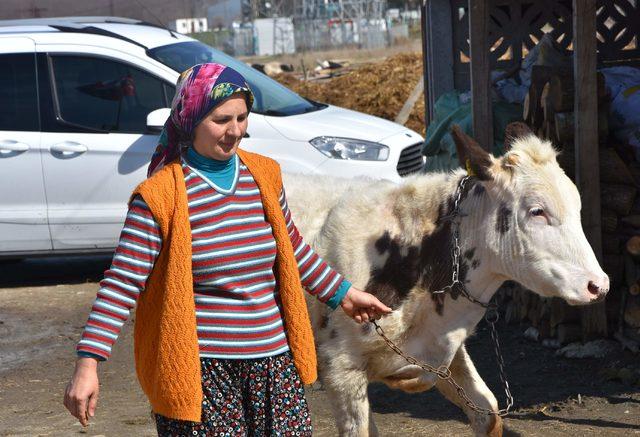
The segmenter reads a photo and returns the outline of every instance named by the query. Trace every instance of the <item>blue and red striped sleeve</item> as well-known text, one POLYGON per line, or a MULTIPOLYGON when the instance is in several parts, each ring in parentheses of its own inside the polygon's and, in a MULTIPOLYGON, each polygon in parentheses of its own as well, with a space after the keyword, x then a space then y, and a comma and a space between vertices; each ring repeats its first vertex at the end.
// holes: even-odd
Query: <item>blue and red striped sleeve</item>
POLYGON ((161 238, 160 229, 149 208, 140 196, 135 196, 130 205, 111 266, 105 273, 82 335, 76 349, 79 356, 88 356, 103 360, 109 359, 111 353, 111 349, 137 300, 140 293, 145 287, 146 282, 161 248, 161 238))
POLYGON ((325 303, 334 309, 338 306, 351 286, 351 283, 342 277, 338 272, 333 269, 317 254, 313 250, 303 239, 293 221, 288 205, 284 188, 283 188, 280 194, 280 205, 282 209, 293 248, 303 287, 312 295, 316 296, 321 302, 325 303))

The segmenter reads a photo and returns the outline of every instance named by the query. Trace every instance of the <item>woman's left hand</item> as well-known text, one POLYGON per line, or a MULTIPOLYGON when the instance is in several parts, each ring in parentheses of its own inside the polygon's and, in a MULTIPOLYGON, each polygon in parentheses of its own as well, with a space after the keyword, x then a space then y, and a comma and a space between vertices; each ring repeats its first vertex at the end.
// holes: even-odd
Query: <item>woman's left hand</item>
POLYGON ((364 291, 351 287, 350 287, 340 304, 345 313, 352 318, 358 323, 367 322, 371 320, 379 319, 382 315, 391 313, 392 309, 388 307, 381 302, 373 295, 364 291))

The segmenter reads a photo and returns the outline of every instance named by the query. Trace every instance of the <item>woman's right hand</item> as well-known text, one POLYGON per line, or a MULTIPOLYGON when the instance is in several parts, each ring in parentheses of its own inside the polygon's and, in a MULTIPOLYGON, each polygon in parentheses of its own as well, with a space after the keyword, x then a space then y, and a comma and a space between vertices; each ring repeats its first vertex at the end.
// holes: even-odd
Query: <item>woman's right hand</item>
POLYGON ((80 357, 76 362, 75 370, 70 382, 67 385, 64 397, 64 404, 71 414, 79 420, 82 426, 87 426, 89 421, 89 417, 94 417, 98 399, 99 387, 97 368, 98 360, 93 358, 84 357, 80 357))

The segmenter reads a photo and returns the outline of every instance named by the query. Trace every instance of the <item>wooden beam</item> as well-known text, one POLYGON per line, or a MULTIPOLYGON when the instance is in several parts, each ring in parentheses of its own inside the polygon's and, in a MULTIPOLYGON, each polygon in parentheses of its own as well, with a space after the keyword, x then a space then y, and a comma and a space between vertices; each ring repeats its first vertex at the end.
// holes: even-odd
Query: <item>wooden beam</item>
POLYGON ((428 83, 429 79, 429 63, 431 58, 428 54, 428 48, 427 39, 429 34, 428 31, 428 22, 427 15, 428 11, 427 6, 427 0, 423 0, 420 7, 422 55, 423 68, 423 88, 424 110, 425 111, 424 116, 425 132, 430 123, 433 118, 433 109, 431 103, 429 87, 424 85, 428 83))
MULTIPOLYGON (((602 261, 601 209, 598 140, 597 73, 596 0, 573 0, 573 18, 574 80, 575 85, 574 104, 575 130, 574 143, 576 154, 576 184, 582 197, 582 222, 585 233, 598 259, 602 261)), ((604 303, 582 308, 582 331, 584 340, 607 335, 607 321, 604 303)))
POLYGON ((453 28, 451 4, 449 0, 424 0, 424 25, 425 31, 423 35, 423 60, 425 68, 425 109, 428 114, 429 122, 432 118, 435 102, 442 94, 454 90, 454 67, 453 28))
POLYGON ((424 89, 424 81, 423 77, 420 77, 418 82, 404 103, 401 109, 394 120, 394 122, 403 125, 407 122, 416 102, 423 93, 424 89))
POLYGON ((473 135, 476 141, 489 151, 493 149, 493 123, 492 119, 489 48, 488 39, 490 2, 483 0, 469 0, 469 19, 470 53, 471 57, 470 74, 472 102, 473 135))

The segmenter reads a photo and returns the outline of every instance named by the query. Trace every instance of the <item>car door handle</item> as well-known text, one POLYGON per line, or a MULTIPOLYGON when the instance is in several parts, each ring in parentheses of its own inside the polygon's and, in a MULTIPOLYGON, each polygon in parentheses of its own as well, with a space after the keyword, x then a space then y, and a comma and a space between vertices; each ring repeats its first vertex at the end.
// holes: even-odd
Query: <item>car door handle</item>
POLYGON ((55 144, 50 147, 50 150, 55 153, 60 153, 64 155, 77 154, 85 153, 88 149, 87 146, 78 143, 72 142, 63 142, 61 143, 55 144))
POLYGON ((0 153, 23 152, 29 150, 30 146, 27 144, 11 140, 4 140, 0 142, 0 153))

